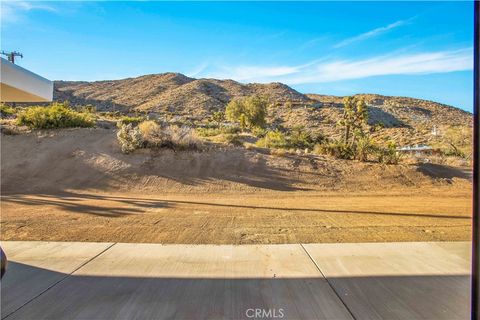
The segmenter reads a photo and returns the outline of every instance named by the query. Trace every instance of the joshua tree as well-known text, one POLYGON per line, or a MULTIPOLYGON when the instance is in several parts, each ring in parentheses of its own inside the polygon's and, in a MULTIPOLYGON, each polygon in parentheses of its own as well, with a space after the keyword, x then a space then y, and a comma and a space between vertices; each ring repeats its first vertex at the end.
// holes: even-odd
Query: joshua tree
POLYGON ((356 97, 344 97, 344 112, 342 120, 338 123, 343 126, 345 131, 344 138, 344 143, 350 146, 354 146, 355 142, 356 136, 363 134, 363 128, 368 122, 368 109, 366 104, 364 100, 356 97))

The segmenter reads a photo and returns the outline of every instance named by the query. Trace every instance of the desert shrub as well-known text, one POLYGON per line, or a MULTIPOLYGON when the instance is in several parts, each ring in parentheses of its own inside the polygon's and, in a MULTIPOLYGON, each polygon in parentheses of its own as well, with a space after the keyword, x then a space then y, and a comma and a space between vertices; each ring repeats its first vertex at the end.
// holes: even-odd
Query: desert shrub
POLYGON ((122 127, 120 126, 130 124, 134 125, 137 125, 145 119, 142 117, 122 116, 118 122, 119 127, 122 127))
POLYGON ((173 148, 184 149, 201 149, 201 141, 196 134, 195 130, 189 127, 185 126, 167 126, 165 129, 165 135, 169 140, 173 148))
POLYGON ((82 112, 91 113, 95 113, 96 111, 96 107, 90 104, 87 105, 78 107, 78 111, 82 112))
POLYGON ((344 159, 354 159, 354 150, 342 140, 330 140, 332 141, 327 141, 321 144, 316 144, 314 148, 314 153, 321 154, 326 154, 337 158, 344 159))
POLYGON ((450 127, 442 134, 441 141, 442 142, 439 146, 446 156, 452 156, 459 157, 467 159, 471 159, 473 152, 472 148, 473 144, 472 141, 473 136, 472 127, 453 126, 455 127, 450 127))
POLYGON ((256 144, 257 146, 267 148, 286 148, 288 145, 285 135, 281 131, 277 130, 273 131, 268 131, 263 138, 259 139, 256 144))
POLYGON ((6 105, 0 104, 0 117, 3 118, 11 117, 11 116, 15 115, 16 110, 12 107, 6 105))
POLYGON ((225 113, 221 111, 217 111, 213 113, 211 117, 212 121, 216 122, 218 125, 225 120, 225 113))
POLYGON ((354 151, 355 159, 362 161, 367 161, 369 156, 375 154, 376 150, 377 150, 375 145, 368 134, 363 134, 358 137, 354 146, 354 151))
POLYGON ((167 138, 165 132, 157 122, 151 120, 147 120, 142 122, 138 125, 138 129, 139 129, 142 136, 143 141, 150 146, 161 146, 166 139, 167 138))
POLYGON ((321 143, 326 139, 323 135, 319 133, 314 134, 306 130, 302 127, 294 127, 290 132, 290 133, 287 137, 288 147, 295 148, 300 148, 304 149, 307 148, 312 149, 316 143, 317 144, 321 143))
POLYGON ((266 123, 267 108, 268 102, 267 100, 261 97, 255 95, 245 98, 239 99, 235 99, 229 102, 226 108, 225 115, 226 119, 232 122, 238 123, 242 129, 252 129, 256 127, 260 127, 261 128, 265 127, 266 123))
POLYGON ((450 148, 446 149, 442 149, 441 152, 443 156, 449 157, 453 157, 468 158, 472 156, 468 156, 462 151, 457 148, 458 149, 453 148, 450 148))
POLYGON ((142 138, 143 144, 148 147, 166 147, 174 149, 201 149, 201 142, 196 133, 192 128, 186 126, 166 125, 161 125, 151 120, 147 120, 142 122, 137 126, 142 138))
POLYGON ((144 143, 142 135, 138 127, 133 127, 132 124, 122 124, 117 134, 117 138, 121 148, 122 152, 127 154, 141 147, 144 143))
POLYGON ((402 155, 397 150, 397 145, 392 141, 390 141, 387 145, 386 147, 377 147, 376 151, 378 155, 378 162, 386 164, 397 164, 400 162, 402 155))
POLYGON ((237 126, 222 126, 221 128, 220 126, 221 132, 221 133, 226 134, 237 134, 241 132, 241 129, 237 126))
POLYGON ((256 127, 252 129, 252 134, 257 137, 261 138, 265 137, 266 133, 267 135, 267 130, 263 128, 257 127, 256 127))
POLYGON ((222 134, 236 134, 240 132, 240 128, 239 127, 231 126, 219 126, 221 127, 217 127, 197 128, 196 130, 200 136, 207 137, 216 136, 222 134))
POLYGON ((220 139, 219 142, 233 145, 237 146, 241 146, 242 144, 239 134, 235 133, 225 133, 227 134, 222 134, 220 139))
POLYGON ((95 118, 93 114, 84 112, 77 112, 63 104, 55 103, 48 107, 38 106, 28 108, 19 113, 17 117, 17 124, 27 126, 31 128, 40 129, 65 128, 70 127, 93 127, 95 124, 95 118))
POLYGON ((218 127, 209 127, 205 128, 198 128, 196 129, 199 135, 205 137, 207 137, 216 136, 222 133, 222 129, 218 127))

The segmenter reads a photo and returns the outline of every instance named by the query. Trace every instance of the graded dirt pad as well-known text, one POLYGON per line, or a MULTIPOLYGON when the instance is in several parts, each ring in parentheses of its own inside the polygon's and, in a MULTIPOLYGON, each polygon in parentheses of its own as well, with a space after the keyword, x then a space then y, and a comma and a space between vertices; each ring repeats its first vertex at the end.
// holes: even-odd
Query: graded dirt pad
POLYGON ((226 195, 190 194, 164 195, 76 193, 24 195, 6 195, 2 197, 1 240, 101 241, 106 242, 137 242, 203 244, 302 243, 337 242, 433 241, 470 240, 470 201, 468 193, 454 193, 450 190, 440 190, 422 196, 420 190, 415 194, 325 194, 313 192, 274 192, 258 194, 236 194, 226 195))
POLYGON ((127 155, 120 153, 114 130, 100 129, 68 130, 37 132, 15 136, 1 136, 2 156, 1 240, 35 240, 172 243, 193 244, 309 243, 324 242, 437 241, 470 240, 471 181, 468 169, 431 164, 386 166, 381 164, 339 160, 313 155, 272 156, 264 150, 249 150, 242 148, 208 148, 201 152, 175 152, 171 150, 143 150, 127 155))

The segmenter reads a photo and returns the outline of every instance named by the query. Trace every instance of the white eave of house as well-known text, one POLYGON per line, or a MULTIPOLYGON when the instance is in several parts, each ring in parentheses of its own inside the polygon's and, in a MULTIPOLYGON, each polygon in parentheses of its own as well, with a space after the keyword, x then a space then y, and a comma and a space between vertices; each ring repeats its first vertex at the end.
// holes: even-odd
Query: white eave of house
POLYGON ((5 59, 1 58, 0 65, 1 68, 0 77, 1 86, 0 91, 0 102, 48 102, 53 100, 53 82, 38 75, 30 71, 12 63, 5 59))
POLYGON ((427 145, 417 145, 415 146, 408 146, 396 149, 398 150, 396 151, 426 151, 433 150, 433 148, 427 145))

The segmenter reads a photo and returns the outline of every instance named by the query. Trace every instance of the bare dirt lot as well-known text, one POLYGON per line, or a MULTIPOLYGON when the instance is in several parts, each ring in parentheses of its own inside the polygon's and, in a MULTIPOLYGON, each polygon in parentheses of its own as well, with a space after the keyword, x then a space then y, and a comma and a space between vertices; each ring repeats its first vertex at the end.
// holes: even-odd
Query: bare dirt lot
POLYGON ((283 193, 222 195, 188 194, 161 196, 145 196, 137 194, 91 194, 67 193, 60 195, 14 195, 2 197, 2 240, 11 240, 100 241, 217 244, 344 242, 470 240, 470 203, 468 194, 432 190, 432 194, 378 194, 374 195, 356 194, 283 193))
POLYGON ((273 156, 261 151, 233 148, 206 150, 202 152, 141 151, 128 155, 120 154, 113 130, 103 129, 80 129, 2 137, 2 157, 1 240, 95 241, 220 244, 405 241, 446 241, 470 239, 471 184, 468 169, 432 164, 386 166, 378 164, 336 160, 312 155, 295 155, 273 156))

